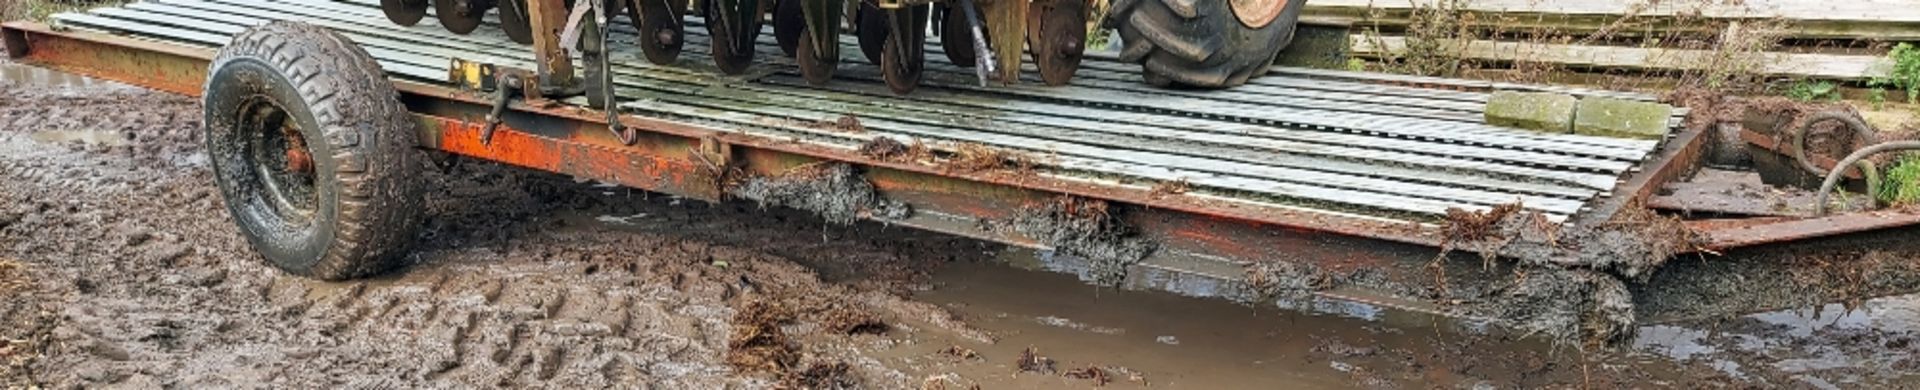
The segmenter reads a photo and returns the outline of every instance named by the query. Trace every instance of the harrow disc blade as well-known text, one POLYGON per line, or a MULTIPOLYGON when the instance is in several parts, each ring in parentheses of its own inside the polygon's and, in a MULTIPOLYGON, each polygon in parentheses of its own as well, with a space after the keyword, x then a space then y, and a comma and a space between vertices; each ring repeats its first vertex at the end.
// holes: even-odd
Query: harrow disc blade
POLYGON ((381 8, 386 17, 395 24, 403 26, 413 26, 423 19, 429 5, 427 0, 381 0, 381 8))

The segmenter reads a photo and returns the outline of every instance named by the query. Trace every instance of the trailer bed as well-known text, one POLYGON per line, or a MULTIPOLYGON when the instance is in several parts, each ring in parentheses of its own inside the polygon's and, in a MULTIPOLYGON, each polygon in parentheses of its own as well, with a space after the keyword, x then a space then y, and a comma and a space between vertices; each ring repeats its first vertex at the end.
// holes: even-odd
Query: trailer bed
MULTIPOLYGON (((1614 189, 1659 146, 1660 142, 1532 132, 1486 125, 1480 112, 1491 90, 1537 87, 1282 67, 1244 87, 1221 91, 1190 91, 1153 88, 1140 82, 1137 66, 1092 54, 1070 86, 1062 87, 978 85, 971 70, 948 64, 932 44, 923 86, 909 97, 892 96, 879 79, 878 67, 865 61, 848 36, 839 73, 829 87, 809 87, 772 42, 771 32, 762 35, 756 66, 744 77, 722 77, 709 61, 704 29, 695 18, 688 28, 688 44, 677 65, 657 66, 641 60, 632 30, 622 18, 615 30, 615 72, 622 109, 630 114, 709 127, 756 137, 851 150, 880 137, 951 151, 969 143, 1032 157, 1039 175, 1104 185, 1146 187, 1183 181, 1193 195, 1252 205, 1340 215, 1390 223, 1430 223, 1452 208, 1475 210, 1515 202, 1557 221, 1571 220, 1614 189), (862 132, 820 125, 849 115, 858 119, 862 132)), ((454 58, 532 69, 532 52, 487 26, 466 37, 447 33, 430 18, 410 28, 388 22, 372 0, 324 1, 162 0, 54 16, 56 26, 192 47, 215 48, 246 27, 274 20, 298 20, 331 28, 359 42, 395 79, 445 85, 454 58)), ((1572 93, 1643 99, 1647 96, 1567 89, 1572 93)))

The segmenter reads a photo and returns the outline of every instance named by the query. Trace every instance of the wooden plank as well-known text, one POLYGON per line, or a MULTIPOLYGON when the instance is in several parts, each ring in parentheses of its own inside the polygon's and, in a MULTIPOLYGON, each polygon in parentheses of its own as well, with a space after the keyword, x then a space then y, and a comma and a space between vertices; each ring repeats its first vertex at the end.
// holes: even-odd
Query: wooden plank
MULTIPOLYGON (((1460 48, 1458 56, 1469 59, 1506 62, 1517 61, 1564 64, 1568 66, 1642 70, 1672 70, 1695 71, 1722 65, 1715 58, 1720 54, 1707 50, 1693 50, 1530 43, 1483 40, 1475 40, 1460 48)), ((1853 80, 1887 76, 1893 64, 1885 58, 1876 56, 1768 52, 1756 54, 1763 57, 1753 61, 1759 73, 1778 77, 1853 80)), ((1386 57, 1388 53, 1405 51, 1406 38, 1395 36, 1371 37, 1357 33, 1352 37, 1355 56, 1376 58, 1386 57)))
MULTIPOLYGON (((1617 35, 1658 34, 1677 32, 1713 34, 1706 23, 1673 23, 1682 18, 1702 19, 1713 22, 1782 19, 1790 24, 1789 37, 1811 39, 1851 39, 1893 41, 1920 40, 1920 8, 1911 0, 1746 0, 1739 2, 1704 1, 1662 1, 1648 7, 1640 6, 1644 1, 1543 0, 1474 0, 1465 5, 1464 10, 1502 13, 1502 26, 1512 31, 1550 30, 1566 33, 1586 33, 1603 29, 1630 12, 1638 16, 1634 28, 1616 30, 1617 35)), ((1301 17, 1307 23, 1402 28, 1410 24, 1410 10, 1417 6, 1430 7, 1437 0, 1309 0, 1301 17)))

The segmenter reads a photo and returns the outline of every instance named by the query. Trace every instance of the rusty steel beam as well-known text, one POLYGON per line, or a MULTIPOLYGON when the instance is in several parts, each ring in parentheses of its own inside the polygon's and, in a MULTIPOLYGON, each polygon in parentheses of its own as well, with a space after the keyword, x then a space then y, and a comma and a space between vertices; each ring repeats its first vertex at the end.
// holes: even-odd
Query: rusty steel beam
POLYGON ((1687 225, 1706 238, 1705 249, 1720 251, 1736 248, 1788 242, 1909 226, 1920 225, 1920 214, 1902 211, 1869 211, 1819 217, 1795 218, 1754 218, 1750 219, 1689 221, 1687 225))
MULTIPOLYGON (((448 138, 457 134, 467 134, 487 111, 489 98, 466 90, 396 80, 395 86, 411 110, 446 121, 428 121, 426 148, 442 148, 450 152, 566 173, 697 198, 712 198, 713 188, 696 188, 679 180, 702 177, 687 151, 706 139, 742 151, 748 172, 771 176, 795 165, 828 159, 861 165, 873 171, 875 184, 888 191, 917 190, 962 196, 1013 196, 1020 203, 1064 194, 1183 213, 1246 225, 1270 225, 1289 232, 1315 232, 1438 247, 1438 236, 1430 228, 1404 223, 1202 196, 1156 194, 1152 188, 1069 181, 1014 171, 988 171, 960 173, 925 164, 869 158, 843 148, 777 140, 634 115, 619 115, 623 124, 651 135, 651 141, 625 147, 605 130, 605 119, 595 111, 556 104, 517 104, 504 116, 507 139, 521 133, 544 137, 539 140, 512 140, 523 152, 498 152, 448 138), (607 158, 606 150, 623 150, 656 161, 633 161, 656 171, 610 171, 617 161, 561 163, 564 159, 607 158), (639 179, 638 175, 651 175, 652 179, 639 179)), ((0 25, 6 34, 26 38, 29 48, 20 61, 105 79, 198 97, 213 51, 122 37, 50 29, 45 24, 20 22, 0 25)))

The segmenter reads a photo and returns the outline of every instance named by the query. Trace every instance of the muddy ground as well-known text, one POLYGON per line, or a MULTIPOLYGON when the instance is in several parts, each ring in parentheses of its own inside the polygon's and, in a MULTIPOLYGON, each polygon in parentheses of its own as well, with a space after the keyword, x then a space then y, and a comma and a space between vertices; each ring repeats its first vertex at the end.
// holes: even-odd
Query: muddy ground
POLYGON ((837 226, 810 215, 741 202, 714 205, 475 162, 431 166, 428 225, 406 269, 362 282, 324 283, 287 276, 263 264, 238 235, 222 206, 200 146, 196 100, 23 70, 0 63, 9 76, 0 80, 0 388, 452 387, 653 388, 1163 388, 1858 387, 1914 387, 1920 299, 1877 300, 1842 316, 1781 312, 1712 323, 1648 326, 1634 347, 1582 353, 1463 324, 1330 302, 1284 309, 1087 286, 1068 276, 1010 266, 1035 261, 1034 254, 976 241, 868 223, 837 226))

